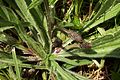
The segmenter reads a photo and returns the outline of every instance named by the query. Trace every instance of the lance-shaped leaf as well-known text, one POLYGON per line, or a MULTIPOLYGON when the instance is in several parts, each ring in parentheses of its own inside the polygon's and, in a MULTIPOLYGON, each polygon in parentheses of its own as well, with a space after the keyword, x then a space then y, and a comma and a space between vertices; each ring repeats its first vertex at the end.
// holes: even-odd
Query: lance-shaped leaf
MULTIPOLYGON (((111 9, 112 5, 116 0, 104 0, 106 1, 102 3, 104 4, 101 5, 101 7, 97 13, 92 19, 92 21, 91 19, 88 23, 87 21, 87 25, 86 23, 83 28, 85 32, 86 31, 87 31, 93 27, 95 27, 95 25, 91 27, 88 27, 95 23, 98 18, 100 18, 100 16, 104 14, 108 15, 108 13, 109 11, 106 13, 107 10, 110 10, 111 12, 110 7, 111 9), (88 29, 87 30, 87 28, 88 28, 88 29)), ((105 20, 101 22, 101 23, 113 17, 113 15, 109 15, 109 16, 110 17, 105 20)), ((116 16, 115 13, 117 13, 116 11, 114 14, 114 16, 116 16)), ((117 9, 117 8, 116 7, 116 9, 117 9)), ((114 12, 114 11, 113 10, 113 12, 114 12)), ((97 25, 98 25, 98 24, 97 23, 97 25)))
POLYGON ((87 57, 94 58, 109 57, 120 58, 120 31, 116 31, 116 33, 104 36, 100 38, 93 41, 92 44, 92 48, 88 49, 76 49, 72 50, 69 52, 64 52, 59 55, 60 56, 64 57, 73 56, 87 57))
POLYGON ((119 9, 120 6, 120 3, 117 4, 108 11, 109 12, 103 13, 102 17, 100 17, 100 18, 95 20, 95 22, 88 26, 89 27, 84 30, 87 31, 92 28, 100 24, 101 23, 102 23, 118 15, 120 11, 120 7, 119 9))

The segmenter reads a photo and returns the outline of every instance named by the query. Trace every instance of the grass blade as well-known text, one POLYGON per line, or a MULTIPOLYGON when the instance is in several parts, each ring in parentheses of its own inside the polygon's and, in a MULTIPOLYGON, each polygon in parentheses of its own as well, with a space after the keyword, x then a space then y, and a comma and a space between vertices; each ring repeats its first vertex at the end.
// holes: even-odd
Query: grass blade
POLYGON ((77 78, 73 76, 69 73, 66 72, 63 68, 59 66, 59 64, 54 61, 52 61, 52 63, 56 69, 57 72, 59 72, 57 73, 61 75, 62 79, 67 80, 77 80, 77 78))
POLYGON ((101 6, 101 7, 97 13, 93 18, 93 19, 89 21, 85 26, 84 24, 83 30, 86 31, 88 31, 84 29, 89 28, 89 26, 95 22, 98 17, 99 19, 99 15, 100 16, 106 12, 112 5, 116 0, 107 0, 104 2, 103 3, 101 6))
POLYGON ((76 76, 78 80, 91 80, 87 78, 76 73, 69 70, 65 69, 68 73, 70 73, 75 76, 76 76))
POLYGON ((44 1, 42 0, 33 0, 32 2, 28 7, 28 9, 30 9, 39 5, 44 1))
POLYGON ((19 64, 16 56, 15 48, 12 49, 12 50, 13 62, 14 60, 16 74, 18 80, 21 80, 20 73, 19 65, 17 64, 19 64))
POLYGON ((87 31, 95 26, 99 25, 99 24, 104 22, 116 16, 117 16, 120 11, 120 10, 119 6, 120 8, 120 3, 117 4, 111 9, 106 13, 104 14, 103 15, 101 18, 97 20, 86 29, 84 30, 87 31))
POLYGON ((16 30, 18 31, 19 35, 23 41, 25 41, 29 47, 30 48, 41 58, 45 58, 46 57, 46 53, 44 49, 40 43, 35 41, 34 39, 29 36, 28 36, 23 27, 22 24, 18 24, 20 25, 16 25, 16 30))

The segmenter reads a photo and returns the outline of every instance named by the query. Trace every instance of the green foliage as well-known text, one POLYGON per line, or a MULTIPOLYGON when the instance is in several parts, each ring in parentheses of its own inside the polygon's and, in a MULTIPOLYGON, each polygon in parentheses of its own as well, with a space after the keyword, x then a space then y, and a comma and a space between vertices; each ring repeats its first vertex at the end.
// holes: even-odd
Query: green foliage
POLYGON ((16 75, 18 80, 21 80, 20 73, 19 64, 18 66, 19 62, 17 59, 15 49, 14 47, 12 50, 13 62, 15 63, 15 67, 16 75))
POLYGON ((120 79, 120 74, 115 72, 112 72, 112 80, 115 80, 120 79))
MULTIPOLYGON (((120 23, 115 23, 117 24, 106 28, 106 22, 110 20, 115 21, 114 18, 118 18, 120 14, 120 5, 119 1, 115 0, 101 0, 93 1, 95 0, 90 0, 89 5, 89 11, 85 11, 84 8, 87 6, 86 1, 82 0, 26 0, 0 0, 0 69, 2 70, 0 73, 0 79, 17 80, 15 79, 20 80, 24 79, 22 76, 23 69, 35 69, 36 72, 31 72, 32 77, 27 76, 28 78, 33 80, 38 79, 38 75, 40 74, 41 75, 39 79, 50 80, 88 80, 88 78, 81 75, 77 73, 70 69, 76 68, 77 66, 81 66, 90 64, 95 63, 94 59, 98 58, 101 59, 101 64, 103 68, 104 66, 104 59, 102 58, 120 58, 120 31, 119 27, 120 23), (72 29, 77 34, 81 33, 84 38, 85 38, 82 43, 76 42, 75 43, 79 45, 88 46, 86 43, 89 43, 86 41, 89 41, 92 46, 88 48, 84 47, 73 46, 68 49, 64 49, 67 47, 72 45, 75 40, 69 36, 71 34, 68 29, 68 34, 61 30, 65 28, 72 29), (64 48, 57 46, 54 49, 52 40, 54 37, 58 37, 61 41, 62 39, 62 44, 61 44, 64 48), (54 53, 56 48, 61 48, 59 53, 54 53), (91 8, 94 7, 94 9, 91 8), (93 4, 95 3, 96 5, 93 4), (61 12, 59 13, 56 12, 61 12), (63 15, 60 14, 65 14, 63 15)), ((113 72, 112 75, 119 75, 119 74, 113 72)), ((29 70, 27 74, 30 74, 29 70)), ((112 76, 112 79, 116 77, 112 76)), ((100 69, 99 65, 98 66, 100 69)))
POLYGON ((85 31, 89 30, 89 29, 95 27, 93 26, 97 26, 97 25, 106 21, 116 16, 117 16, 117 13, 118 15, 120 11, 119 6, 120 8, 120 3, 117 4, 106 12, 104 14, 103 12, 102 18, 101 16, 98 20, 96 17, 96 21, 90 25, 89 26, 88 28, 87 27, 85 31))

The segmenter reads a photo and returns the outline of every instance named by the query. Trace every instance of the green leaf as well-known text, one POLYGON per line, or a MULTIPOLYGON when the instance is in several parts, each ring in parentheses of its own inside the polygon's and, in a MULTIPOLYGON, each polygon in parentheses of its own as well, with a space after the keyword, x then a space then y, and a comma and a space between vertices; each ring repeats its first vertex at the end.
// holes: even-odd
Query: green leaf
POLYGON ((0 59, 5 60, 5 59, 9 60, 13 59, 12 58, 11 54, 6 52, 0 51, 0 59))
MULTIPOLYGON (((9 3, 9 6, 16 10, 18 10, 19 9, 15 2, 15 0, 11 0, 7 1, 9 0, 4 0, 8 5, 9 3)), ((3 5, 4 5, 4 4, 3 3, 3 5)))
POLYGON ((57 1, 59 0, 48 0, 49 1, 49 4, 51 6, 52 9, 57 1), (52 6, 53 6, 53 7, 52 6))
POLYGON ((5 27, 0 27, 0 32, 3 32, 5 30, 10 29, 15 27, 13 26, 3 26, 5 27))
POLYGON ((65 69, 68 73, 70 73, 76 77, 77 79, 78 80, 91 80, 87 78, 76 73, 69 70, 65 69))
MULTIPOLYGON (((115 15, 117 12, 114 13, 113 15, 112 14, 108 15, 108 12, 111 11, 110 9, 113 3, 114 3, 116 0, 106 0, 105 2, 102 3, 101 7, 95 16, 93 17, 93 19, 89 21, 86 25, 84 25, 83 29, 84 29, 84 31, 87 31, 93 27, 95 27, 96 25, 93 26, 91 27, 92 24, 94 24, 98 18, 102 15, 104 15, 102 19, 102 21, 100 21, 98 20, 97 24, 99 22, 99 24, 117 15, 115 15), (107 14, 106 16, 107 16, 106 20, 104 18, 105 15, 104 14, 107 14), (109 9, 109 11, 107 11, 109 9), (106 11, 107 11, 107 12, 106 11), (110 16, 111 15, 111 16, 110 16), (104 20, 104 21, 103 20, 104 20)), ((114 10, 114 8, 113 9, 114 10)), ((114 11, 113 11, 114 12, 114 11)), ((98 25, 98 24, 97 25, 98 25)))
POLYGON ((83 77, 85 80, 89 80, 88 79, 82 76, 78 76, 77 74, 73 73, 71 72, 73 71, 69 72, 68 71, 68 70, 60 66, 59 65, 56 61, 52 60, 51 61, 51 67, 53 67, 53 73, 54 71, 58 79, 59 76, 59 79, 68 80, 83 80, 83 77))
POLYGON ((33 18, 29 10, 28 11, 28 7, 25 1, 23 0, 15 0, 15 1, 21 12, 24 16, 27 21, 27 22, 31 22, 29 23, 35 27, 37 31, 39 30, 36 23, 33 18))
MULTIPOLYGON (((26 64, 22 63, 21 64, 22 58, 20 62, 20 59, 18 65, 19 63, 19 67, 26 68, 24 67, 29 68, 41 69, 42 71, 42 69, 45 70, 46 69, 47 70, 49 69, 44 66, 35 65, 31 64, 26 64)), ((6 58, 4 59, 0 59, 0 62, 7 64, 9 66, 15 66, 15 65, 12 59, 6 58)))
POLYGON ((57 64, 56 69, 57 71, 61 76, 64 80, 78 80, 76 78, 69 73, 68 74, 65 70, 64 72, 64 69, 63 69, 56 63, 53 64, 57 64))
POLYGON ((107 35, 93 41, 92 44, 92 48, 90 49, 76 49, 72 50, 69 52, 61 52, 59 56, 65 57, 72 56, 74 56, 87 57, 94 58, 109 57, 120 58, 120 31, 115 31, 117 32, 111 35, 107 35))
POLYGON ((9 20, 9 16, 7 8, 4 6, 0 6, 0 14, 1 12, 0 16, 5 20, 9 20))
POLYGON ((57 57, 56 60, 60 61, 65 62, 72 65, 79 65, 79 63, 78 63, 73 60, 67 59, 68 58, 57 57))
POLYGON ((80 66, 87 65, 92 63, 92 61, 85 59, 81 59, 83 60, 77 60, 75 61, 79 64, 77 65, 65 64, 64 65, 65 68, 67 69, 71 69, 77 67, 75 66, 80 66))
POLYGON ((28 10, 29 9, 33 8, 39 5, 44 1, 42 0, 33 0, 32 3, 28 6, 28 10))
POLYGON ((117 26, 115 27, 105 31, 106 34, 112 34, 117 33, 115 32, 120 30, 120 26, 117 26))
MULTIPOLYGON (((39 38, 39 42, 38 43, 40 42, 40 46, 42 44, 43 46, 45 42, 46 43, 44 49, 49 52, 51 52, 51 51, 50 47, 51 49, 50 44, 52 43, 48 42, 48 40, 49 39, 47 34, 49 33, 46 33, 44 28, 42 27, 44 26, 40 26, 44 24, 42 24, 43 22, 42 21, 44 16, 40 14, 42 14, 42 11, 40 10, 42 10, 39 6, 37 7, 32 11, 29 10, 27 4, 28 3, 24 0, 15 0, 16 3, 24 17, 27 23, 28 22, 33 26, 29 26, 30 30, 34 31, 32 32, 37 34, 34 35, 38 34, 39 38), (35 29, 37 30, 32 30, 35 29)), ((29 0, 27 1, 30 2, 29 0)), ((37 37, 36 38, 37 40, 37 37)))
POLYGON ((82 26, 80 23, 79 17, 75 16, 74 15, 74 19, 73 22, 75 26, 71 28, 77 29, 80 29, 82 26))
MULTIPOLYGON (((12 27, 10 27, 8 28, 8 26, 12 26, 13 27, 15 25, 15 23, 9 21, 5 21, 5 20, 0 20, 0 26, 8 28, 8 29, 12 27), (6 26, 7 26, 7 27, 6 26)), ((0 28, 1 28, 1 27, 0 28)))
MULTIPOLYGON (((4 64, 0 66, 2 68, 4 68, 8 66, 15 66, 15 62, 13 62, 13 58, 11 54, 9 53, 4 52, 0 51, 0 63, 4 64)), ((17 56, 17 61, 19 62, 17 62, 19 66, 19 67, 23 67, 24 69, 24 67, 29 68, 42 69, 47 69, 45 70, 49 69, 44 66, 35 65, 29 64, 27 64, 21 63, 25 61, 25 59, 19 56, 17 56)))
POLYGON ((4 63, 0 63, 0 69, 3 69, 8 67, 8 65, 4 63))
POLYGON ((13 23, 17 23, 18 21, 18 19, 16 15, 13 10, 9 8, 4 6, 0 6, 0 10, 1 14, 0 15, 3 19, 0 19, 2 22, 2 20, 9 21, 12 23, 13 21, 13 23))
POLYGON ((63 26, 66 27, 73 27, 75 25, 72 23, 67 23, 63 26))
POLYGON ((11 67, 13 66, 9 66, 9 69, 7 69, 8 73, 7 76, 8 74, 8 79, 11 80, 11 79, 16 80, 17 78, 17 77, 15 73, 13 68, 11 67))
POLYGON ((112 70, 112 80, 119 80, 120 78, 120 73, 114 72, 112 70))
POLYGON ((7 78, 2 75, 0 75, 0 79, 3 80, 7 80, 7 78))
POLYGON ((102 15, 103 16, 98 19, 85 30, 86 31, 87 31, 92 28, 98 25, 99 24, 104 22, 114 17, 120 12, 120 8, 118 7, 120 7, 120 3, 116 4, 113 8, 112 6, 112 9, 111 9, 107 12, 102 15))
POLYGON ((67 65, 69 68, 73 68, 74 67, 83 65, 90 64, 92 62, 89 60, 83 60, 73 59, 73 60, 61 57, 57 57, 56 59, 55 57, 55 60, 67 63, 66 67, 67 65))
POLYGON ((98 27, 97 29, 102 36, 104 36, 106 33, 104 28, 102 28, 98 27))
POLYGON ((13 48, 12 50, 13 62, 14 60, 16 74, 18 80, 21 80, 20 73, 20 68, 18 60, 16 56, 15 48, 13 48))
POLYGON ((34 52, 38 55, 39 55, 40 58, 45 58, 46 57, 46 53, 41 43, 37 42, 32 38, 28 35, 27 34, 25 31, 23 26, 21 25, 23 24, 18 24, 20 25, 16 25, 16 27, 15 27, 20 37, 23 41, 25 41, 29 48, 33 50, 33 52, 34 52))
POLYGON ((10 45, 14 44, 18 41, 16 39, 9 35, 2 32, 0 32, 0 41, 6 43, 10 45))

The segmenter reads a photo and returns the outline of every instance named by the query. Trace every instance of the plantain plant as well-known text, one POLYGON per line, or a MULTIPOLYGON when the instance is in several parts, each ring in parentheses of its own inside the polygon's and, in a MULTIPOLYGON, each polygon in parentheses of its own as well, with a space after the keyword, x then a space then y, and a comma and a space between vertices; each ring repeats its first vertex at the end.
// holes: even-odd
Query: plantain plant
POLYGON ((0 79, 5 80, 29 80, 27 79, 34 80, 89 80, 88 76, 84 76, 75 72, 73 69, 77 67, 77 66, 81 66, 90 64, 95 63, 100 70, 104 67, 104 63, 106 58, 120 58, 119 54, 120 50, 120 36, 119 23, 115 22, 119 20, 120 10, 120 0, 88 0, 88 2, 81 0, 0 0, 0 79), (106 28, 106 22, 112 20, 116 25, 111 25, 106 28), (97 58, 101 59, 101 63, 98 63, 97 58), (90 8, 86 8, 87 5, 90 8))

